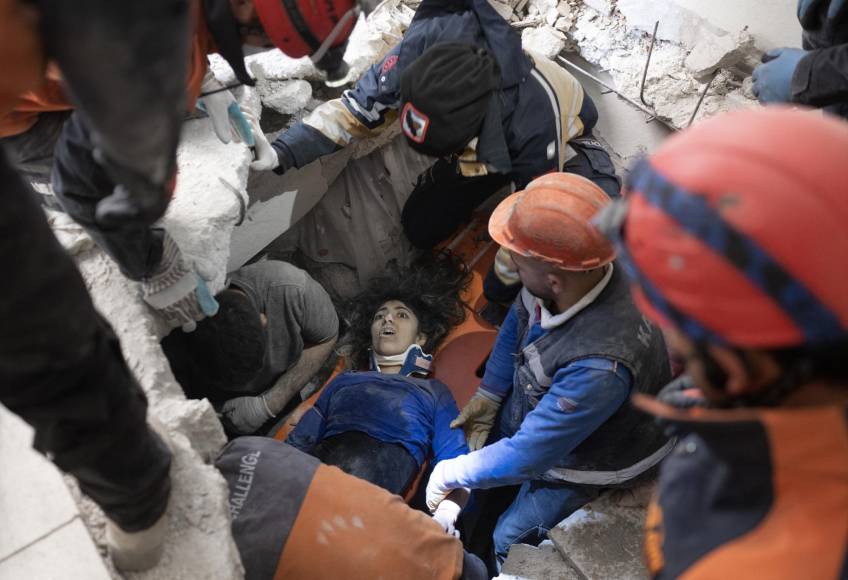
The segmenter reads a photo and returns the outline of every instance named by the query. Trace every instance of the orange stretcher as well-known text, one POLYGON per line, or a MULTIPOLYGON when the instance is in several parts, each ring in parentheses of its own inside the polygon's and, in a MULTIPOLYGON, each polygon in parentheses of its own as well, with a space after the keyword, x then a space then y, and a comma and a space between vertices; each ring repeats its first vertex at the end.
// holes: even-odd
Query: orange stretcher
MULTIPOLYGON (((465 321, 452 330, 434 354, 433 377, 448 386, 460 409, 467 403, 476 391, 482 377, 484 367, 497 335, 497 329, 481 318, 479 314, 488 302, 483 293, 483 281, 494 261, 498 246, 489 236, 487 230, 488 216, 477 213, 468 226, 439 247, 450 251, 464 261, 471 271, 472 279, 461 297, 468 312, 465 321)), ((276 440, 284 440, 306 412, 312 407, 322 392, 323 386, 294 410, 274 435, 276 440)), ((408 501, 413 497, 422 474, 427 470, 426 462, 405 496, 408 501)), ((343 360, 337 366, 325 386, 343 369, 343 360)))

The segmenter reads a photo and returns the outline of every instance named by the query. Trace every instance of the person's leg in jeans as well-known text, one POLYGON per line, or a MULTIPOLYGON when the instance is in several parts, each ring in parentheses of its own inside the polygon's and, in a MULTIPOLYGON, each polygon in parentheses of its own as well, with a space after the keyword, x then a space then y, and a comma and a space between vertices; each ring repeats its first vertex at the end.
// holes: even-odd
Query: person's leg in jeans
POLYGON ((402 211, 401 220, 404 232, 412 244, 421 249, 430 249, 448 237, 462 224, 470 220, 473 211, 484 201, 511 181, 507 176, 498 174, 470 178, 461 176, 455 160, 440 159, 424 174, 419 178, 419 183, 408 199, 402 211))
POLYGON ((108 324, 95 310, 76 266, 54 237, 28 185, 14 172, 4 155, 0 154, 0 262, 8 276, 0 287, 0 402, 36 428, 35 448, 50 455, 57 466, 76 477, 82 490, 102 507, 108 518, 128 533, 149 528, 164 513, 170 491, 169 471, 171 455, 164 443, 146 425, 147 400, 126 365, 118 341, 108 324))
POLYGON ((499 519, 493 535, 495 553, 499 567, 503 563, 512 544, 519 543, 537 545, 547 538, 548 531, 563 519, 587 503, 598 497, 601 490, 597 487, 539 481, 528 481, 522 485, 515 499, 499 519))
POLYGON ((101 165, 96 162, 93 155, 94 146, 88 129, 76 111, 66 121, 54 152, 53 190, 65 211, 87 231, 101 249, 114 259, 126 277, 138 281, 153 274, 162 260, 164 231, 160 228, 153 227, 142 221, 117 228, 105 229, 94 219, 97 203, 114 192, 115 185, 101 165))

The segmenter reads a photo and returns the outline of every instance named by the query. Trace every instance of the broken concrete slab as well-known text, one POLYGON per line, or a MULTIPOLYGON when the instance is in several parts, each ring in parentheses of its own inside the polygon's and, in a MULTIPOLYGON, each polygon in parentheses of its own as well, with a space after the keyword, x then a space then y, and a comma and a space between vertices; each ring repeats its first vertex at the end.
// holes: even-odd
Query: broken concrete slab
POLYGON ((259 85, 260 97, 262 104, 284 115, 292 115, 305 108, 312 98, 313 93, 311 84, 305 80, 295 79, 297 80, 276 81, 270 80, 259 85))
POLYGON ((564 35, 559 31, 547 25, 536 28, 528 28, 523 31, 521 36, 523 48, 544 56, 550 59, 554 59, 565 47, 566 40, 564 35))
POLYGON ((796 15, 797 0, 711 0, 707 2, 700 0, 671 0, 676 4, 688 10, 722 30, 733 33, 745 30, 754 36, 757 45, 763 50, 784 46, 800 47, 801 37, 801 28, 796 15))
POLYGON ((367 18, 361 17, 350 37, 344 58, 350 67, 349 79, 353 82, 372 65, 380 59, 395 45, 401 40, 404 32, 408 27, 414 15, 414 9, 401 0, 387 0, 380 2, 377 7, 367 18))
POLYGON ((655 23, 660 22, 657 31, 657 39, 670 41, 689 47, 697 46, 708 35, 720 35, 729 32, 703 18, 698 14, 674 1, 660 2, 653 2, 646 0, 618 0, 617 9, 625 18, 630 28, 649 33, 653 31, 655 23))
POLYGON ((528 7, 528 14, 532 16, 536 15, 544 17, 551 8, 555 9, 558 4, 557 0, 529 0, 528 7))
POLYGON ((645 507, 623 507, 615 504, 611 497, 605 495, 574 513, 549 532, 549 537, 563 558, 580 571, 587 580, 603 580, 611 578, 626 580, 642 580, 648 577, 642 560, 643 528, 645 507))
POLYGON ((745 32, 737 34, 715 35, 709 35, 693 48, 685 62, 687 68, 695 78, 702 82, 706 81, 719 70, 735 67, 745 60, 756 51, 753 37, 745 32))
POLYGON ((531 546, 524 544, 515 544, 510 547, 508 555, 501 569, 501 573, 496 580, 584 580, 583 576, 564 560, 556 548, 549 542, 544 542, 538 547, 531 546))
POLYGON ((568 31, 573 25, 573 20, 569 17, 561 17, 557 19, 554 25, 554 28, 559 31, 564 33, 568 31))
POLYGON ((781 46, 799 46, 801 30, 796 18, 796 0, 737 1, 733 0, 716 0, 709 2, 697 0, 671 0, 664 2, 655 2, 648 0, 617 0, 618 9, 625 17, 630 27, 649 33, 653 30, 654 24, 660 21, 657 38, 681 44, 688 48, 696 47, 711 35, 736 34, 743 31, 751 33, 763 50, 781 46))

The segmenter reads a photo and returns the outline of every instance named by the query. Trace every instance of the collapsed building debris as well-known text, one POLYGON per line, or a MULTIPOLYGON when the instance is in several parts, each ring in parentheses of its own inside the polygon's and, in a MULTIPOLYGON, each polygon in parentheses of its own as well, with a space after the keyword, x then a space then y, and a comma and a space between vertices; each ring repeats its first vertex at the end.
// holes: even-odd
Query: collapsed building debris
MULTIPOLYGON (((655 16, 644 11, 645 0, 491 0, 498 12, 518 29, 526 47, 552 58, 567 50, 610 73, 616 89, 636 101, 643 89, 657 116, 680 128, 687 124, 707 82, 711 82, 699 114, 705 116, 731 108, 756 106, 747 77, 758 54, 757 39, 743 29, 729 30, 686 16, 683 7, 662 16, 644 88, 641 83, 655 16)), ((395 146, 383 147, 398 134, 390 130, 380 139, 363 142, 298 171, 290 171, 282 179, 269 173, 248 183, 249 150, 243 145, 222 145, 205 119, 186 122, 180 151, 178 189, 164 222, 186 254, 211 281, 212 292, 222 289, 226 274, 246 262, 299 221, 312 229, 312 237, 322 235, 320 215, 314 214, 304 219, 346 170, 345 179, 324 201, 344 212, 346 191, 377 167, 384 167, 380 183, 397 195, 412 184, 398 176, 413 174, 423 161, 400 156, 395 146), (219 181, 220 177, 245 193, 241 199, 219 181), (237 228, 242 206, 249 204, 243 224, 237 228), (361 159, 361 165, 345 168, 352 159, 361 159)), ((225 440, 212 407, 205 401, 186 401, 157 343, 164 331, 141 299, 137 284, 128 282, 86 235, 63 215, 51 215, 54 231, 75 255, 98 309, 107 317, 120 337, 124 354, 150 400, 150 413, 166 426, 175 446, 174 493, 169 519, 169 545, 162 565, 135 578, 238 578, 242 574, 237 551, 230 535, 225 482, 209 464, 225 440)), ((274 50, 248 58, 259 81, 255 89, 245 87, 234 91, 241 102, 254 111, 264 110, 263 127, 277 132, 302 117, 330 96, 310 59, 291 59, 274 50), (270 111, 278 115, 269 127, 270 111)), ((398 42, 413 16, 415 3, 387 0, 354 30, 346 57, 354 79, 398 42)), ((102 546, 102 517, 91 503, 82 503, 94 536, 102 546)), ((212 59, 216 76, 226 84, 235 80, 224 59, 212 59)), ((385 232, 386 250, 399 251, 403 246, 393 244, 398 232, 385 232)))

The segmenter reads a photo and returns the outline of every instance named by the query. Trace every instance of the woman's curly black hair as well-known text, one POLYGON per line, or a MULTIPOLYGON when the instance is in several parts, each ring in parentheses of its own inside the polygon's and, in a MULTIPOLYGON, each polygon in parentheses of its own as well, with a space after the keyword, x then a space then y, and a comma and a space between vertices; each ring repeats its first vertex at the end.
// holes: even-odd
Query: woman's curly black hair
POLYGON ((371 281, 365 290, 342 305, 343 315, 349 327, 343 341, 349 368, 364 368, 368 366, 371 343, 371 324, 375 313, 386 301, 397 300, 402 302, 413 311, 419 322, 419 331, 427 336, 427 341, 423 348, 425 352, 431 353, 453 328, 465 319, 466 312, 459 294, 467 287, 471 279, 470 271, 463 261, 448 251, 428 254, 417 260, 408 268, 391 268, 383 275, 371 281))

